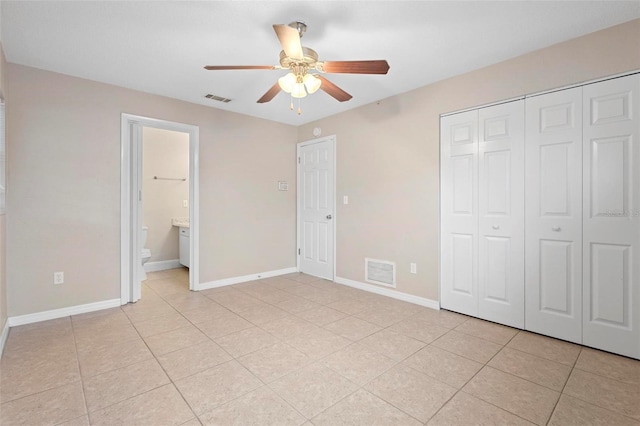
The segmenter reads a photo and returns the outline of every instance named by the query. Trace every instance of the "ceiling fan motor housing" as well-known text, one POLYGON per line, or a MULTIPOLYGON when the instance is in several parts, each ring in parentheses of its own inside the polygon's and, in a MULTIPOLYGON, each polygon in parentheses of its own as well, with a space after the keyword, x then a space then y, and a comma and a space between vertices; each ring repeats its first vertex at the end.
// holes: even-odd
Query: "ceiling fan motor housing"
POLYGON ((284 68, 290 68, 294 66, 299 66, 301 65, 307 68, 314 68, 318 60, 318 54, 312 49, 306 47, 302 47, 303 54, 303 58, 292 58, 287 56, 284 50, 280 52, 280 65, 284 68))

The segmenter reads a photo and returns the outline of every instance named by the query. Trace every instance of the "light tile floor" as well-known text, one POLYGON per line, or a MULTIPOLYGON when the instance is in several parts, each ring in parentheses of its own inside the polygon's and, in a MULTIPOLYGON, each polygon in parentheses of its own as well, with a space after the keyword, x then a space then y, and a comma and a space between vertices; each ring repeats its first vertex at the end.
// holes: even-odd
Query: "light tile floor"
POLYGON ((147 274, 141 302, 113 309, 12 328, 1 360, 0 417, 1 425, 178 425, 275 424, 279 425, 402 424, 456 425, 461 424, 640 425, 640 362, 446 311, 436 311, 299 274, 284 276, 198 292, 189 292, 187 270, 178 269, 147 274))

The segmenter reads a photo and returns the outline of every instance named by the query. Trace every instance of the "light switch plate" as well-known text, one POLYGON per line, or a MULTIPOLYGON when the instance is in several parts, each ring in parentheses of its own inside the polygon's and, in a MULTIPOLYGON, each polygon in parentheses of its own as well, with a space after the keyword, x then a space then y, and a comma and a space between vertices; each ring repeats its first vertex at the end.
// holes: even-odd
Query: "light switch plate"
POLYGON ((346 196, 343 196, 343 204, 346 205, 347 205, 349 200, 348 201, 348 196, 344 195, 346 196))

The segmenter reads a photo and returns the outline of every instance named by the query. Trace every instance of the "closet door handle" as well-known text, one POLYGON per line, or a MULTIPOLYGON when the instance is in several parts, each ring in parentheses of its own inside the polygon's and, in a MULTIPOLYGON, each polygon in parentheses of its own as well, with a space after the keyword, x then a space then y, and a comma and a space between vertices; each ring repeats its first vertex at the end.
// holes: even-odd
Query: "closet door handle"
POLYGON ((562 230, 561 229, 559 226, 554 226, 556 227, 552 227, 552 231, 558 232, 562 230))
POLYGON ((500 229, 500 226, 498 225, 494 225, 493 224, 492 229, 496 230, 500 229))

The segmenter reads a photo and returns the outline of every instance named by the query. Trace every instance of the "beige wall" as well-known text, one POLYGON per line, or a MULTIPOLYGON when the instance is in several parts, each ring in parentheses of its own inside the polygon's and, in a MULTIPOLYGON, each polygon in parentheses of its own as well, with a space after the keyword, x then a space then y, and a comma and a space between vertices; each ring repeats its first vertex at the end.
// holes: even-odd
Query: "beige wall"
MULTIPOLYGON (((6 214, 0 214, 0 333, 1 333, 5 325, 7 317, 7 301, 6 268, 6 214)), ((7 65, 1 43, 0 44, 0 99, 6 100, 6 71, 7 65)))
POLYGON ((197 125, 200 131, 200 281, 204 282, 295 266, 295 191, 277 192, 277 180, 295 181, 295 153, 296 131, 293 127, 220 110, 9 63, 7 70, 11 101, 8 109, 9 181, 11 188, 8 199, 11 208, 7 216, 8 236, 8 276, 9 317, 111 299, 120 298, 120 128, 121 112, 197 125), (65 284, 53 286, 53 271, 65 271, 65 284))
POLYGON ((321 127, 323 135, 337 134, 337 276, 364 282, 364 257, 397 261, 397 291, 438 300, 439 218, 439 115, 444 113, 640 68, 640 19, 630 22, 581 37, 475 71, 426 86, 416 90, 299 127, 298 141, 311 140, 313 127, 321 127), (409 273, 410 262, 417 263, 417 276, 409 273), (349 205, 341 205, 342 195, 349 195, 349 205))
POLYGON ((189 207, 183 207, 183 200, 189 200, 189 135, 185 133, 153 128, 143 127, 143 205, 142 224, 148 227, 148 235, 145 247, 151 251, 149 262, 179 259, 179 233, 177 227, 172 226, 171 219, 175 217, 189 217, 189 207), (163 178, 188 179, 184 181, 178 180, 155 180, 154 175, 163 178))

